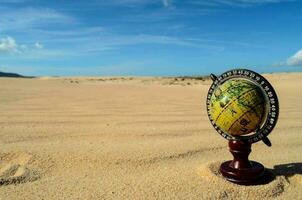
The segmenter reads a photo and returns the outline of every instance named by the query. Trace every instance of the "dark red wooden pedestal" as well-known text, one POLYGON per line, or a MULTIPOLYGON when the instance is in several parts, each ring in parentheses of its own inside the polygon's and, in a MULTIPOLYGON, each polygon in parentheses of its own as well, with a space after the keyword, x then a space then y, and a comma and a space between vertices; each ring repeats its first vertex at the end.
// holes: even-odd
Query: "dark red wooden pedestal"
POLYGON ((234 158, 232 161, 227 161, 221 164, 220 169, 221 174, 229 181, 230 181, 237 184, 244 185, 254 185, 259 183, 263 180, 264 176, 265 169, 263 165, 257 162, 248 160, 248 157, 251 151, 251 144, 242 142, 240 141, 230 140, 229 143, 230 152, 231 152, 234 158))

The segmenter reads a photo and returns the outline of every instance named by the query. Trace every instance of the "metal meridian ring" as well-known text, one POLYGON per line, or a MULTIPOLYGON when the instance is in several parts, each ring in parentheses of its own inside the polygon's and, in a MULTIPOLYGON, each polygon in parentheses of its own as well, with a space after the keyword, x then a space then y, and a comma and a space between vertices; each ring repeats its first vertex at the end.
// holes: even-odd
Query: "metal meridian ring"
POLYGON ((244 69, 233 69, 225 72, 221 75, 215 80, 213 82, 211 86, 208 91, 206 104, 207 108, 207 112, 209 119, 216 130, 219 134, 228 140, 238 140, 249 143, 254 143, 264 139, 268 136, 275 126, 277 122, 279 113, 279 105, 277 96, 275 91, 271 85, 264 77, 257 73, 250 70, 244 69), (268 101, 268 110, 265 122, 264 122, 262 127, 255 132, 254 134, 246 136, 233 136, 219 128, 211 117, 209 112, 209 108, 211 103, 211 99, 212 95, 216 88, 227 80, 231 79, 235 79, 237 78, 245 79, 254 83, 262 89, 268 101))

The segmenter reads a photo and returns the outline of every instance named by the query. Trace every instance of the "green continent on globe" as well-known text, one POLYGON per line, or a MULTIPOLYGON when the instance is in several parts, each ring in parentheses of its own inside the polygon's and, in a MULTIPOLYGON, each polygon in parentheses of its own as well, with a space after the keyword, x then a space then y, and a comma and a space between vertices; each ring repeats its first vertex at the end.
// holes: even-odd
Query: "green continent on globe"
POLYGON ((210 101, 209 109, 209 113, 210 117, 217 126, 226 133, 236 136, 247 134, 253 132, 258 128, 260 128, 265 120, 267 107, 268 103, 263 92, 258 85, 254 84, 253 82, 238 78, 239 79, 231 79, 224 82, 216 87, 212 94, 210 101))

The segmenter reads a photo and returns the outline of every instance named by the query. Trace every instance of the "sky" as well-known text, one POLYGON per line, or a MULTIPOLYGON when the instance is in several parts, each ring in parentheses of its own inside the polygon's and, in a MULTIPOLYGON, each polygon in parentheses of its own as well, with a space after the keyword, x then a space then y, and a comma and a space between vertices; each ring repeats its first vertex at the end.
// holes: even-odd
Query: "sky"
POLYGON ((302 0, 296 0, 87 0, 83 1, 77 0, 0 0, 0 71, 20 73, 24 75, 43 76, 170 76, 219 74, 233 68, 247 68, 261 73, 266 72, 285 72, 302 71, 302 0))

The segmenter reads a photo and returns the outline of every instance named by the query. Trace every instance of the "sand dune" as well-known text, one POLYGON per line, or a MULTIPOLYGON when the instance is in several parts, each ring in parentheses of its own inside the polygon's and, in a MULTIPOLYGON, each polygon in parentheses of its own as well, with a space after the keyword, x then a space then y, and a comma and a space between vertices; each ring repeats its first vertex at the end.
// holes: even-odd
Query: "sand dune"
POLYGON ((302 82, 302 73, 265 74, 277 91, 280 103, 280 119, 275 129, 269 137, 273 145, 270 149, 262 143, 254 144, 250 158, 264 164, 267 169, 269 178, 265 184, 254 186, 239 186, 225 181, 217 171, 221 162, 232 158, 228 151, 227 142, 210 126, 205 108, 206 93, 211 83, 209 79, 174 78, 102 77, 40 78, 28 79, 0 78, 0 199, 300 199, 302 195, 302 162, 301 158, 302 146, 302 109, 299 103, 302 97, 299 87, 302 82))

